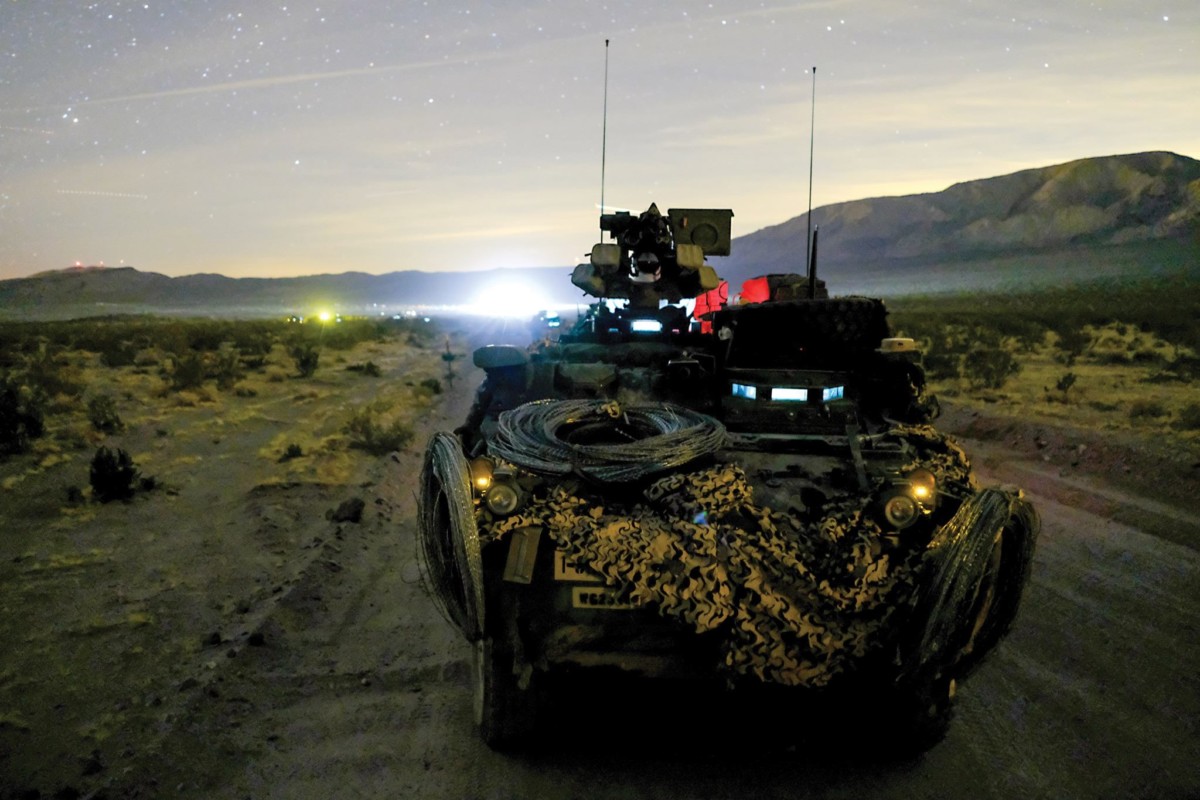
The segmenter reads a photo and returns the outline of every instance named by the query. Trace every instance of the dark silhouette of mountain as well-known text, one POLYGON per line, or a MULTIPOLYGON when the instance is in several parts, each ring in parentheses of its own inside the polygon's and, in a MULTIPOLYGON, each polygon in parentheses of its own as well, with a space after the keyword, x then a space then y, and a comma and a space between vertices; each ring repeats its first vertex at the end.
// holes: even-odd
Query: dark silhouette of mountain
MULTIPOLYGON (((1156 271, 1200 273, 1200 161, 1164 151, 1086 159, 958 184, 936 193, 865 199, 815 208, 812 221, 819 230, 819 271, 835 293, 858 292, 884 294, 1018 285, 1033 287, 1113 277, 1152 276, 1156 271)), ((43 318, 143 311, 174 314, 263 315, 311 312, 316 306, 332 306, 346 313, 365 313, 383 307, 463 304, 494 281, 529 281, 550 294, 554 303, 583 304, 592 301, 569 283, 571 266, 448 273, 408 271, 374 275, 359 272, 270 279, 201 274, 173 278, 130 268, 75 268, 0 282, 0 315, 43 318)), ((734 240, 731 256, 711 261, 736 290, 745 279, 765 273, 805 271, 806 213, 734 240)))
POLYGON ((0 314, 37 318, 139 312, 181 314, 262 316, 312 313, 317 308, 335 309, 345 314, 385 313, 413 307, 471 303, 482 289, 495 282, 528 282, 541 287, 561 286, 567 303, 582 295, 570 285, 571 268, 529 268, 450 273, 406 271, 375 275, 353 272, 286 278, 231 278, 216 274, 199 274, 175 277, 123 267, 72 269, 43 273, 28 278, 0 281, 0 314))
MULTIPOLYGON (((833 283, 835 276, 853 282, 869 275, 910 273, 932 267, 977 263, 988 258, 1040 257, 1074 250, 1094 254, 1113 247, 1128 260, 1135 257, 1140 245, 1171 241, 1198 252, 1197 237, 1200 233, 1200 161, 1165 151, 1084 159, 955 185, 940 192, 896 197, 873 198, 829 205, 813 210, 813 224, 818 230, 818 270, 833 283)), ((747 278, 770 272, 804 272, 808 216, 804 214, 734 240, 732 254, 717 267, 734 287, 747 278)))

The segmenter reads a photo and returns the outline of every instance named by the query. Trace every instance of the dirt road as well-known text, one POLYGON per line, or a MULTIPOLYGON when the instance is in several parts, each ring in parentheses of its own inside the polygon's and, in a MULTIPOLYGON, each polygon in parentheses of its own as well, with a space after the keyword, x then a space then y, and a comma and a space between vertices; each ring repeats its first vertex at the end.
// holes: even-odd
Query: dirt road
MULTIPOLYGON (((477 741, 471 722, 470 650, 437 615, 416 580, 411 514, 398 512, 394 530, 365 534, 360 556, 338 573, 319 572, 270 629, 270 646, 254 651, 219 696, 193 708, 195 747, 219 746, 229 758, 215 774, 158 778, 190 795, 216 797, 632 798, 691 797, 768 797, 1187 798, 1200 793, 1200 678, 1200 554, 1086 510, 1111 505, 1115 490, 1086 480, 1064 481, 1046 476, 1043 464, 1007 460, 979 442, 986 455, 980 460, 985 479, 1033 478, 1044 525, 1031 585, 1016 630, 962 690, 959 714, 947 740, 918 762, 873 764, 853 756, 888 748, 865 728, 858 740, 845 742, 846 762, 784 749, 748 752, 724 731, 671 731, 670 720, 630 720, 631 727, 649 723, 674 743, 668 752, 657 751, 639 736, 630 747, 564 744, 525 758, 496 755, 477 741)), ((384 491, 404 498, 414 461, 395 463, 384 491)), ((1200 518, 1178 511, 1178 523, 1200 534, 1200 518)))
POLYGON ((367 509, 360 524, 326 522, 313 538, 295 572, 247 617, 186 657, 194 669, 162 674, 135 731, 114 734, 97 752, 60 772, 79 793, 100 797, 309 798, 352 797, 490 798, 895 797, 924 798, 1188 798, 1200 795, 1200 621, 1200 517, 1192 510, 1133 496, 1124 490, 987 442, 965 442, 985 480, 1027 485, 1044 522, 1031 584, 1013 633, 961 689, 958 714, 946 740, 918 761, 898 762, 865 757, 890 748, 868 728, 830 749, 847 753, 844 759, 783 747, 718 728, 630 711, 628 741, 596 741, 586 717, 557 731, 555 744, 527 756, 503 756, 486 749, 473 731, 471 649, 440 616, 420 585, 416 559, 415 490, 422 442, 430 430, 452 427, 464 414, 470 392, 456 392, 424 420, 416 443, 406 452, 376 460, 362 486, 367 509), (1156 532, 1171 525, 1171 540, 1119 521, 1143 504, 1156 532))

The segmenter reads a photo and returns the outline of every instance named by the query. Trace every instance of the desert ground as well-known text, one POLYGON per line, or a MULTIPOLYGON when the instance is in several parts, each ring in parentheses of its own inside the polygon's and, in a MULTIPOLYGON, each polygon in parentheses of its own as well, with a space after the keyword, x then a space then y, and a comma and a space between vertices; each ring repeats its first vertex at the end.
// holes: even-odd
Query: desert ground
MULTIPOLYGON (((736 728, 700 709, 616 700, 602 711, 621 725, 596 736, 598 708, 579 697, 579 713, 564 713, 545 745, 520 755, 499 755, 482 744, 473 729, 471 648, 442 617, 421 584, 416 537, 416 479, 426 438, 461 421, 481 377, 466 358, 445 359, 442 344, 396 336, 323 355, 317 371, 302 379, 278 348, 228 390, 166 391, 154 370, 102 369, 91 355, 71 356, 91 391, 110 390, 125 426, 102 435, 75 420, 72 435, 51 436, 0 463, 0 797, 393 798, 682 798, 763 797, 1188 798, 1200 795, 1200 607, 1200 452, 1194 437, 1170 436, 1127 413, 1112 427, 1044 401, 1044 414, 1017 413, 1003 396, 949 398, 940 426, 961 438, 982 480, 1024 486, 1042 516, 1043 527, 1024 604, 1012 633, 960 689, 957 715, 946 740, 917 760, 888 759, 890 745, 864 724, 858 734, 817 748, 736 728), (152 484, 126 501, 99 503, 88 491, 88 462, 98 444, 124 449, 152 484), (365 447, 353 422, 365 411, 400 417, 413 436, 398 448, 365 447)), ((466 356, 474 343, 521 335, 492 324, 449 331, 449 353, 466 356)))

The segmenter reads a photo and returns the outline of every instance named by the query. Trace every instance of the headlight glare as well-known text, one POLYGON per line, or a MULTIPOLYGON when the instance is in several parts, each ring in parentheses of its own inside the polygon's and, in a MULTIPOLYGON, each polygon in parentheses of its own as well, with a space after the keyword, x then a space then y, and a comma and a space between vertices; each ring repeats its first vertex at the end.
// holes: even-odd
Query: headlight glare
POLYGON ((520 503, 520 494, 516 487, 507 482, 495 482, 491 487, 484 498, 484 502, 489 511, 498 516, 506 516, 516 510, 520 503))

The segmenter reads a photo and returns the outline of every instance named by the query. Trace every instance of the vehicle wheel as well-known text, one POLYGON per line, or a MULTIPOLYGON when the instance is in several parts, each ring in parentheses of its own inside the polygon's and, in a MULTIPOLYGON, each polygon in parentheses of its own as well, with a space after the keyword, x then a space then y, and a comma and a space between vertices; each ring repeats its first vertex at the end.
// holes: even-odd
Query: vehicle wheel
POLYGON ((522 690, 520 677, 515 670, 515 661, 511 648, 505 643, 498 643, 493 637, 485 637, 475 643, 475 719, 482 739, 491 748, 500 751, 517 749, 528 743, 532 735, 536 718, 536 698, 531 686, 522 690))
POLYGON ((953 716, 953 701, 955 682, 949 679, 938 678, 930 681, 921 686, 898 691, 887 706, 886 728, 897 758, 913 758, 919 756, 939 743, 945 738, 953 716))
POLYGON ((965 620, 970 627, 960 651, 956 673, 961 676, 969 675, 1009 631, 1014 621, 1031 569, 1033 541, 1036 536, 1036 517, 1032 522, 1028 516, 1033 511, 1024 500, 1018 500, 1013 514, 1003 528, 996 533, 975 591, 975 600, 965 620))

